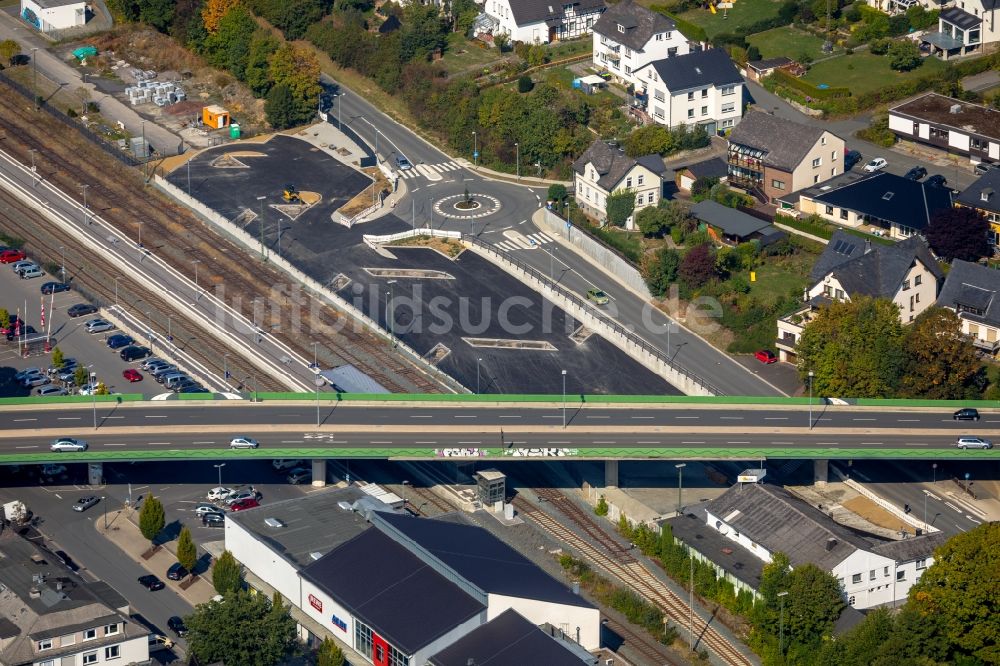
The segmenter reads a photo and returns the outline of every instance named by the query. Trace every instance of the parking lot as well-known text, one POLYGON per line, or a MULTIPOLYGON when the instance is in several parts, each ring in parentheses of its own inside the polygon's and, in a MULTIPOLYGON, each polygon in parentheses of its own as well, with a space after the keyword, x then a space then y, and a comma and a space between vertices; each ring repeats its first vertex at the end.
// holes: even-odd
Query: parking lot
MULTIPOLYGON (((46 272, 42 276, 22 280, 14 271, 13 264, 0 264, 0 308, 6 309, 11 316, 16 315, 37 332, 24 336, 39 341, 29 346, 28 356, 24 357, 24 348, 15 340, 8 341, 6 336, 0 336, 0 397, 13 397, 35 395, 37 387, 23 387, 15 378, 16 373, 26 368, 40 368, 44 374, 52 362, 50 353, 45 353, 42 338, 47 332, 66 359, 75 359, 79 365, 96 374, 98 382, 104 383, 111 392, 157 394, 168 392, 144 372, 140 381, 131 383, 122 376, 124 371, 137 366, 138 362, 127 363, 121 360, 118 350, 109 349, 105 340, 117 331, 109 331, 91 334, 86 332, 85 323, 100 314, 70 317, 67 310, 75 304, 86 303, 85 299, 72 288, 74 276, 67 273, 66 280, 71 290, 45 295, 40 291, 44 283, 61 281, 61 274, 52 275, 46 272), (41 319, 44 306, 44 327, 41 319)), ((50 385, 64 387, 72 393, 73 387, 52 376, 50 385)))

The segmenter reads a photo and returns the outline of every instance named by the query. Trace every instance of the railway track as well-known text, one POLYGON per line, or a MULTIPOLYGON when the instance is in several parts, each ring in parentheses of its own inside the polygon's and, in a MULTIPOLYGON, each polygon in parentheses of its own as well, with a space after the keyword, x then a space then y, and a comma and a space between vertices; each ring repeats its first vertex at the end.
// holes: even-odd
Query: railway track
MULTIPOLYGON (((33 109, 31 102, 1 83, 0 126, 4 133, 4 150, 24 164, 36 164, 38 175, 68 194, 79 193, 85 184, 88 208, 116 228, 122 238, 135 239, 185 276, 200 270, 203 288, 225 288, 237 294, 230 305, 266 332, 283 338, 286 344, 303 358, 313 358, 312 339, 324 343, 319 361, 329 366, 351 363, 394 392, 440 392, 442 387, 415 364, 390 349, 380 337, 365 329, 356 329, 353 320, 324 303, 312 308, 311 296, 281 288, 292 283, 289 277, 270 265, 247 260, 248 252, 201 223, 191 212, 146 189, 140 173, 117 162, 78 133, 67 132, 65 126, 33 109), (289 330, 303 318, 303 312, 312 315, 311 330, 289 330), (257 299, 268 305, 260 321, 253 315, 257 299), (88 182, 80 183, 81 173, 88 182)), ((207 360, 221 372, 222 356, 212 353, 207 360)), ((28 249, 53 245, 41 242, 39 230, 28 249)), ((88 256, 82 260, 88 267, 101 263, 100 257, 88 256)), ((59 252, 45 256, 48 261, 59 261, 59 252)), ((44 222, 39 226, 49 232, 52 226, 44 222)), ((144 300, 153 294, 141 293, 144 300)))
MULTIPOLYGON (((688 627, 691 617, 688 606, 640 562, 630 555, 626 558, 621 557, 620 551, 607 552, 607 542, 611 541, 621 547, 577 506, 577 513, 570 509, 564 515, 590 536, 594 527, 604 535, 598 540, 600 548, 582 537, 552 516, 518 495, 514 500, 515 508, 521 513, 634 591, 657 606, 681 629, 688 627), (583 522, 591 525, 580 524, 577 519, 581 513, 587 519, 583 522)), ((735 666, 752 666, 752 662, 734 647, 730 642, 698 617, 693 626, 699 643, 705 646, 728 664, 735 666)), ((561 511, 569 505, 576 506, 571 500, 557 490, 546 488, 533 490, 543 499, 553 504, 561 511), (553 494, 562 496, 562 500, 554 499, 553 494)))
POLYGON ((655 642, 647 636, 634 631, 626 625, 611 619, 606 619, 605 626, 623 639, 624 645, 642 657, 644 665, 682 666, 682 662, 676 660, 668 656, 663 646, 655 642))
POLYGON ((440 513, 449 513, 456 509, 427 488, 414 486, 411 485, 406 487, 406 492, 408 496, 408 503, 412 509, 421 515, 427 516, 427 513, 421 509, 425 504, 429 504, 438 509, 440 513))

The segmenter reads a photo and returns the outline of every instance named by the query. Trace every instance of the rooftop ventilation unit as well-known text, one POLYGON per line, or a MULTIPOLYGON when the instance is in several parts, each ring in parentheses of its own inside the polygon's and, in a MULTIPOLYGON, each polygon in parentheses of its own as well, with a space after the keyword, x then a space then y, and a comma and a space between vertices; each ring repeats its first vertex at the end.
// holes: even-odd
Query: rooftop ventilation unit
POLYGON ((268 526, 274 528, 279 528, 284 527, 284 523, 276 518, 268 518, 263 521, 268 526))
POLYGON ((962 110, 962 105, 960 104, 954 104, 950 106, 949 111, 952 114, 957 114, 961 112, 962 110))

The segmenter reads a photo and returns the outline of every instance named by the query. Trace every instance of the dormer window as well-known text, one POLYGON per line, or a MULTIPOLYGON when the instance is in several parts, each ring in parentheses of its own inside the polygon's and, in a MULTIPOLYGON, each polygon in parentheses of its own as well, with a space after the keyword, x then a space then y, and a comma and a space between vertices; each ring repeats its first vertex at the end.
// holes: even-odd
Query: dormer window
POLYGON ((623 33, 625 32, 625 27, 621 24, 617 24, 617 26, 618 32, 623 33))
POLYGON ((882 199, 888 201, 892 199, 894 195, 894 193, 890 191, 888 192, 887 192, 883 195, 882 199))
POLYGON ((993 188, 987 188, 981 191, 981 201, 985 202, 989 202, 994 192, 993 188))

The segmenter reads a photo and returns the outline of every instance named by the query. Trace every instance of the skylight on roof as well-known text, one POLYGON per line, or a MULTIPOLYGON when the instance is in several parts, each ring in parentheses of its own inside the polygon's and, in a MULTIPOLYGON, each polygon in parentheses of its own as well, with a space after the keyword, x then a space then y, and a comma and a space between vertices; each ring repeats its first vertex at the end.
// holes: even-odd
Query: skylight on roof
POLYGON ((894 193, 890 191, 888 192, 887 192, 883 195, 882 199, 888 201, 892 199, 894 195, 894 193))

